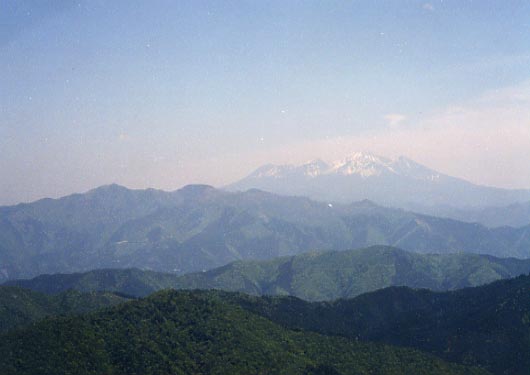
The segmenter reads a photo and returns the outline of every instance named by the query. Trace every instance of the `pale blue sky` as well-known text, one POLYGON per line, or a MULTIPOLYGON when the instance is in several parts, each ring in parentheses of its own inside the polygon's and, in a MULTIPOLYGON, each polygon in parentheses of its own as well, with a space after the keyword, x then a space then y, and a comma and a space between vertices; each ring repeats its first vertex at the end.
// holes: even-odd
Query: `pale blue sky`
POLYGON ((263 162, 298 162, 311 157, 336 157, 360 147, 383 154, 405 153, 421 162, 475 182, 508 187, 530 187, 530 151, 530 116, 530 2, 526 1, 152 1, 0 1, 0 204, 31 200, 45 196, 58 196, 112 182, 129 186, 174 189, 188 183, 199 182, 221 185, 241 177, 263 162), (451 137, 457 138, 460 149, 453 149, 451 137), (423 143, 423 147, 410 148, 412 142, 423 143))

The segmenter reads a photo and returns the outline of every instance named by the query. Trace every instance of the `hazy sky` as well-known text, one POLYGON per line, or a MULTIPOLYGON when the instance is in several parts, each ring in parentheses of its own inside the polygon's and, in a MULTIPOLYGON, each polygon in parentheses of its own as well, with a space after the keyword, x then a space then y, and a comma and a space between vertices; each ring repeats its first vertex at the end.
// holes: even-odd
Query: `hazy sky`
POLYGON ((487 185, 530 188, 530 1, 262 1, 46 1, 0 0, 0 205, 50 196, 54 197, 114 182, 131 187, 154 187, 172 190, 189 183, 225 184, 242 177, 263 163, 297 163, 318 157, 328 161, 358 150, 389 156, 403 154, 440 171, 487 185))

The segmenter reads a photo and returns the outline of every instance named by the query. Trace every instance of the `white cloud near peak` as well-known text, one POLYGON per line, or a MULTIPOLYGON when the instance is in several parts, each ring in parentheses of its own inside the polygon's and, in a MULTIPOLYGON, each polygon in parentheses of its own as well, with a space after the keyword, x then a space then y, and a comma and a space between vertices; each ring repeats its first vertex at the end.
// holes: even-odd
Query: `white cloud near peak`
POLYGON ((387 114, 383 117, 387 123, 388 127, 392 128, 396 128, 399 124, 406 120, 407 117, 405 115, 398 113, 390 113, 392 114, 387 114))

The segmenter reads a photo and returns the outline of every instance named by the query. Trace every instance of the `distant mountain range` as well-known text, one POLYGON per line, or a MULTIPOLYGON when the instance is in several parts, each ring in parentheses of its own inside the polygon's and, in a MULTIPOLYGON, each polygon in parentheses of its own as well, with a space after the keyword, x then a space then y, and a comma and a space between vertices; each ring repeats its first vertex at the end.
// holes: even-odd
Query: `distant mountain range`
POLYGON ((530 222, 530 201, 523 203, 515 203, 507 206, 497 207, 488 207, 476 209, 462 209, 451 207, 445 207, 441 206, 428 208, 424 207, 419 209, 435 216, 452 218, 458 220, 468 222, 475 222, 480 223, 491 228, 505 226, 519 227, 528 225, 530 222))
POLYGON ((291 295, 307 300, 333 300, 339 298, 351 298, 364 293, 391 286, 404 286, 442 291, 486 284, 495 280, 513 277, 530 272, 530 260, 504 259, 484 255, 466 254, 453 254, 439 255, 410 253, 396 248, 379 246, 364 249, 336 252, 310 253, 264 261, 239 261, 213 270, 180 276, 136 269, 111 269, 90 271, 85 273, 42 275, 30 280, 11 280, 7 284, 49 294, 58 294, 72 289, 83 292, 110 291, 139 297, 146 296, 156 291, 167 288, 182 289, 214 289, 243 292, 256 295, 291 295))
POLYGON ((211 269, 238 260, 250 259, 263 260, 281 256, 294 255, 313 250, 341 250, 378 245, 389 245, 420 253, 443 253, 466 252, 525 258, 530 256, 530 227, 489 229, 480 225, 432 217, 396 209, 385 208, 366 201, 345 205, 317 202, 301 197, 284 197, 256 190, 232 193, 201 185, 192 185, 173 192, 154 190, 130 190, 114 184, 96 189, 84 194, 77 194, 59 199, 45 199, 32 203, 0 208, 0 282, 10 279, 31 277, 46 273, 67 273, 102 268, 139 268, 180 274, 211 269))
MULTIPOLYGON (((464 180, 443 174, 404 157, 392 159, 365 153, 357 152, 344 159, 327 164, 321 160, 315 160, 302 165, 266 165, 259 168, 248 176, 226 187, 230 191, 243 191, 254 188, 282 195, 306 196, 319 201, 347 203, 368 199, 382 205, 399 207, 429 213, 440 206, 448 208, 463 209, 510 205, 515 203, 530 202, 530 190, 510 190, 476 185, 464 180)), ((530 216, 528 219, 523 225, 530 224, 530 216)))

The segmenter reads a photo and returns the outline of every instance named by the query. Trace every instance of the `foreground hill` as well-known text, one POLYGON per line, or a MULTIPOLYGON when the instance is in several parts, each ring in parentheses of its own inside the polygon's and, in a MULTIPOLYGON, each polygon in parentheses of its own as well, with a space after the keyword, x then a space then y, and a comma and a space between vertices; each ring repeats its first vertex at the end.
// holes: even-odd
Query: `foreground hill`
POLYGON ((253 297, 245 294, 214 291, 163 291, 143 300, 130 302, 117 307, 88 315, 47 319, 21 330, 0 336, 0 374, 122 373, 162 374, 169 373, 217 373, 221 374, 256 373, 329 373, 333 374, 366 373, 391 374, 408 373, 472 373, 479 370, 461 369, 409 350, 363 344, 358 342, 375 342, 418 349, 452 362, 483 367, 495 374, 527 374, 530 367, 530 275, 491 283, 484 286, 440 293, 403 287, 393 287, 362 295, 352 299, 342 299, 331 302, 307 302, 294 297, 253 297))
POLYGON ((153 190, 131 190, 113 185, 55 200, 47 199, 28 204, 0 208, 0 281, 17 278, 30 277, 45 273, 69 273, 104 268, 140 268, 179 274, 215 268, 237 260, 251 259, 262 260, 297 254, 313 250, 337 250, 366 247, 372 245, 389 245, 420 253, 439 253, 466 252, 526 258, 530 255, 530 227, 489 229, 479 225, 426 216, 400 210, 384 208, 366 201, 348 205, 338 205, 315 202, 305 198, 279 196, 254 190, 242 193, 230 193, 203 186, 189 186, 171 193, 153 190))
POLYGON ((83 291, 115 291, 136 296, 146 296, 158 290, 168 288, 191 289, 219 289, 229 291, 237 291, 258 295, 292 295, 307 300, 329 300, 354 297, 360 294, 391 286, 405 286, 435 290, 449 290, 485 284, 498 279, 513 277, 530 272, 530 260, 504 259, 484 255, 466 254, 450 254, 440 255, 411 253, 396 248, 377 246, 364 249, 336 252, 310 253, 264 261, 241 261, 208 271, 179 276, 135 269, 121 270, 117 269, 97 270, 84 273, 43 275, 30 280, 14 280, 6 283, 46 293, 57 293, 72 289, 83 291))
POLYGON ((484 286, 442 293, 398 287, 389 288, 360 296, 353 299, 321 303, 309 303, 293 297, 260 297, 262 298, 229 295, 245 308, 268 318, 288 328, 301 329, 362 340, 416 348, 434 354, 449 361, 482 366, 497 374, 529 374, 530 365, 530 275, 495 282, 484 286))
POLYGON ((315 200, 348 203, 365 199, 371 200, 381 204, 409 209, 426 208, 440 206, 456 208, 470 207, 481 208, 488 206, 501 206, 530 201, 530 190, 510 190, 477 185, 461 179, 445 175, 404 157, 391 159, 371 154, 357 152, 342 160, 326 163, 321 160, 315 160, 302 165, 266 165, 259 168, 248 176, 226 188, 236 191, 243 191, 254 188, 278 194, 287 195, 307 196, 315 200))
POLYGON ((83 293, 76 291, 70 291, 51 296, 18 287, 0 286, 0 332, 4 332, 14 328, 30 324, 35 321, 41 320, 48 316, 52 316, 66 314, 77 314, 116 305, 131 299, 108 292, 101 292, 83 293))
POLYGON ((52 375, 71 374, 231 374, 412 374, 487 374, 483 370, 461 367, 413 350, 380 345, 360 343, 344 338, 290 330, 245 309, 225 296, 212 292, 164 291, 145 299, 132 302, 107 310, 89 315, 48 319, 24 329, 0 336, 0 374, 29 374, 52 375))

